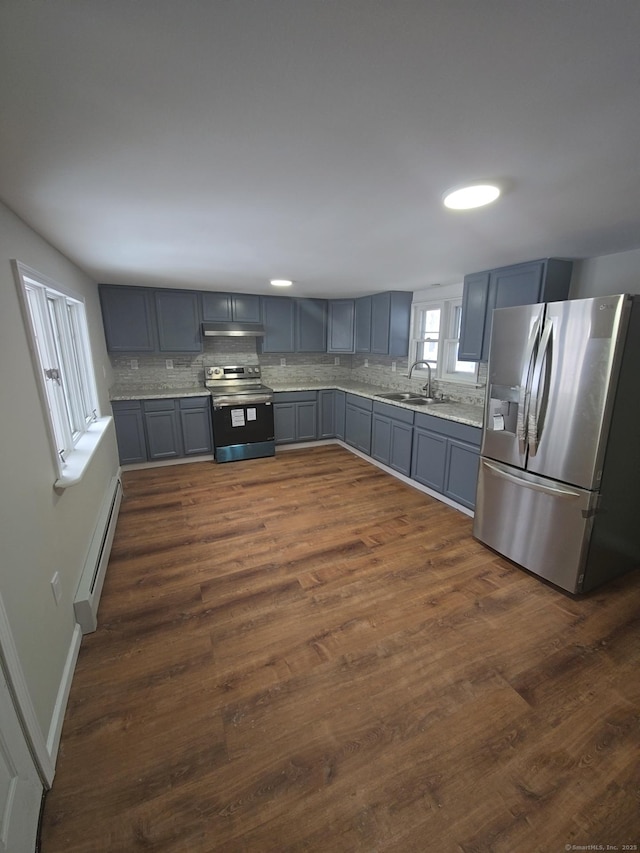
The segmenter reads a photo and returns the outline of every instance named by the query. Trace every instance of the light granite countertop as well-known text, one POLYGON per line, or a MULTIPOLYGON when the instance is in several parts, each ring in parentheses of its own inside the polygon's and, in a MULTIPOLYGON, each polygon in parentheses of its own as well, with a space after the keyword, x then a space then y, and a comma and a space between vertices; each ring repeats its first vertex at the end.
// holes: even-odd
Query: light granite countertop
MULTIPOLYGON (((295 380, 291 382, 271 382, 271 386, 275 392, 315 391, 333 389, 355 394, 402 408, 477 427, 482 427, 483 419, 483 407, 459 402, 444 402, 432 406, 414 405, 408 403, 383 399, 379 395, 393 389, 375 386, 370 384, 339 380, 330 380, 326 382, 295 380)), ((112 402, 119 401, 205 396, 209 393, 201 386, 189 386, 182 388, 173 388, 145 386, 124 388, 115 386, 111 389, 110 398, 112 402)))

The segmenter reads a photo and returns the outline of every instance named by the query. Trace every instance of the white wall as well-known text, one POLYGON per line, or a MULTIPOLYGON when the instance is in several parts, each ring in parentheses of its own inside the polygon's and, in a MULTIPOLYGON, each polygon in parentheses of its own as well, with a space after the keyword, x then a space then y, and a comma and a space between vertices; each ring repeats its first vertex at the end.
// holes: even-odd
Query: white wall
POLYGON ((574 262, 574 268, 571 283, 570 298, 583 298, 621 293, 640 294, 640 249, 626 252, 601 256, 574 262))
POLYGON ((45 740, 48 734, 74 627, 73 600, 100 508, 110 481, 119 468, 113 424, 103 439, 82 482, 57 495, 54 491, 55 471, 45 431, 44 420, 10 261, 15 258, 85 297, 101 412, 110 415, 107 381, 102 370, 111 371, 105 347, 96 283, 0 203, 0 472, 0 587, 29 691, 45 740), (50 583, 56 569, 61 574, 62 602, 56 606, 50 583))

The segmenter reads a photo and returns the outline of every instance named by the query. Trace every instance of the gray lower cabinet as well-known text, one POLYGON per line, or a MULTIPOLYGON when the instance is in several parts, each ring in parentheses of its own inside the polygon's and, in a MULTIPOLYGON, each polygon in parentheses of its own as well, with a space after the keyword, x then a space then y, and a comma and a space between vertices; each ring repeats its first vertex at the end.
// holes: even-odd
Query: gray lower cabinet
POLYGON ((213 452, 211 413, 211 397, 180 398, 179 403, 180 423, 182 436, 184 456, 209 454, 213 452))
POLYGON ((120 463, 128 464, 212 453, 211 414, 210 396, 174 399, 117 401, 112 403, 120 463))
POLYGON ((336 434, 335 402, 336 391, 332 389, 323 389, 318 392, 318 439, 334 438, 336 434))
POLYGON ((335 436, 344 442, 345 436, 346 401, 346 395, 345 391, 335 390, 335 436))
POLYGON ((274 392, 273 405, 275 433, 275 444, 281 444, 306 441, 312 441, 317 439, 317 394, 314 390, 304 392, 274 392))
POLYGON ((371 455, 371 437, 373 400, 349 393, 347 393, 345 411, 345 442, 355 447, 362 452, 371 455))
POLYGON ((475 427, 416 412, 414 426, 411 471, 411 478, 471 509, 475 507, 475 495, 477 483, 481 430, 475 427))
POLYGON ((398 407, 374 401, 373 408, 372 423, 371 456, 378 461, 409 477, 411 472, 414 412, 398 407))
POLYGON ((116 401, 112 403, 112 407, 118 447, 120 464, 126 464, 147 462, 147 452, 141 401, 136 400, 131 401, 116 401))
POLYGON ((148 459, 153 460, 159 460, 183 456, 180 426, 177 401, 172 399, 142 401, 147 439, 148 459))

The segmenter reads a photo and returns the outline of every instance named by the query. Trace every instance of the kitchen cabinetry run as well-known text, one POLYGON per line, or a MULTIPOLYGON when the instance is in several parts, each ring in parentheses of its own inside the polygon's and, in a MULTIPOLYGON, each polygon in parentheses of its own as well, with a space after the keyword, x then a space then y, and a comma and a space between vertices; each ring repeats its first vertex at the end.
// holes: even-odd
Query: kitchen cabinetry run
POLYGON ((202 292, 202 313, 204 322, 238 322, 261 323, 261 310, 260 299, 259 295, 218 292, 202 292))
POLYGON ((169 459, 192 455, 209 454, 213 452, 211 428, 211 403, 209 396, 172 399, 113 401, 112 406, 121 465, 156 460, 169 459))
POLYGON ((371 456, 378 461, 409 477, 411 472, 411 459, 413 435, 414 412, 409 410, 387 404, 374 401, 373 405, 371 451, 371 456))
POLYGON ((551 301, 560 301, 568 299, 573 262, 557 259, 544 259, 467 275, 464 280, 461 327, 458 358, 467 361, 488 361, 493 309, 551 301))
POLYGON ((140 352, 153 353, 156 349, 155 322, 152 299, 152 289, 111 285, 100 285, 99 292, 107 349, 111 352, 140 352))
POLYGON ((304 391, 302 392, 276 392, 273 396, 275 439, 276 444, 281 444, 308 441, 313 441, 317 439, 317 395, 316 391, 304 391))
POLYGON ((371 455, 371 437, 373 400, 347 392, 345 410, 345 442, 355 447, 362 452, 371 455))
POLYGON ((411 478, 471 509, 475 507, 475 495, 477 483, 481 429, 421 413, 415 413, 411 469, 411 478))

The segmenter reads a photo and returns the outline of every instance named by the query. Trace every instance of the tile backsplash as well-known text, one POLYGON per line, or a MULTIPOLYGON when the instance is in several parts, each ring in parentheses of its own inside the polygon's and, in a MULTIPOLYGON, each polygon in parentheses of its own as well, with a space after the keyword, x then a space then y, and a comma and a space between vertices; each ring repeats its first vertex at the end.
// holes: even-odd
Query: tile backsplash
MULTIPOLYGON (((259 362, 262 368, 262 379, 267 384, 299 383, 306 380, 320 382, 341 379, 367 383, 399 390, 418 390, 424 381, 407 377, 408 360, 385 356, 356 354, 257 354, 256 338, 206 338, 202 353, 191 355, 162 356, 141 354, 135 355, 111 355, 115 385, 121 390, 150 386, 165 390, 180 389, 195 385, 204 385, 204 369, 209 365, 259 362), (167 369, 167 359, 174 365, 167 369), (132 369, 132 362, 137 363, 137 369, 132 369)), ((484 402, 486 378, 486 365, 480 365, 478 386, 433 380, 433 389, 456 401, 480 405, 484 402)))

